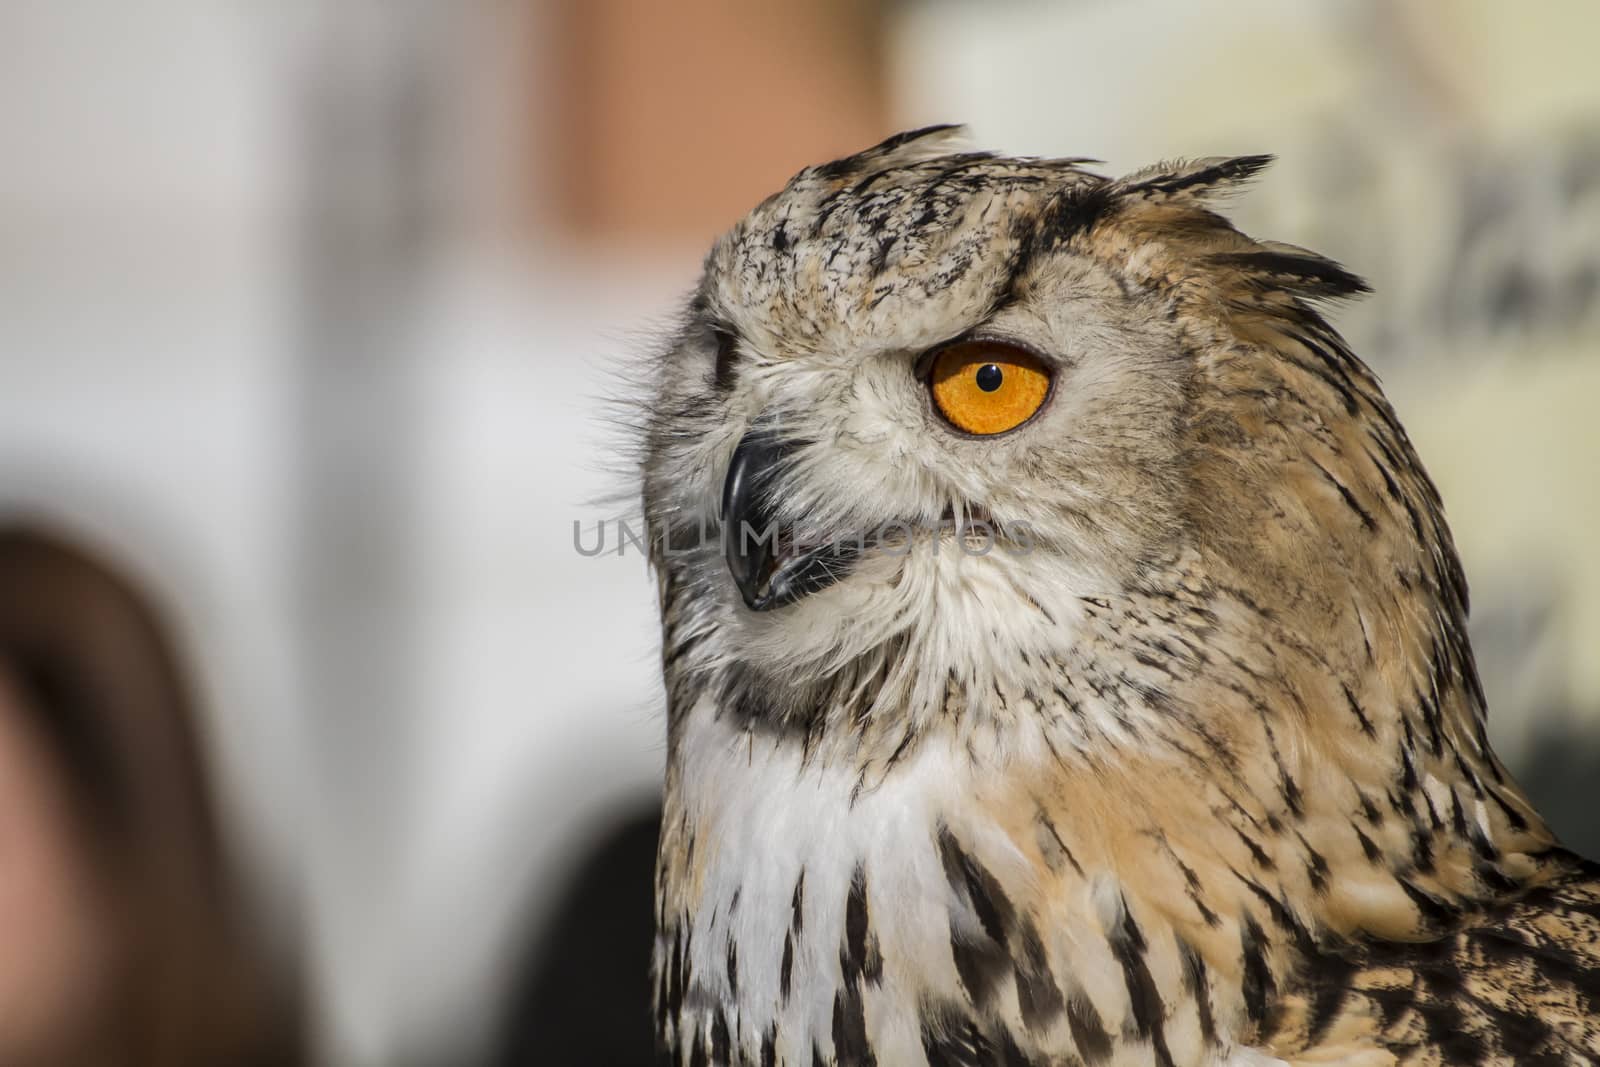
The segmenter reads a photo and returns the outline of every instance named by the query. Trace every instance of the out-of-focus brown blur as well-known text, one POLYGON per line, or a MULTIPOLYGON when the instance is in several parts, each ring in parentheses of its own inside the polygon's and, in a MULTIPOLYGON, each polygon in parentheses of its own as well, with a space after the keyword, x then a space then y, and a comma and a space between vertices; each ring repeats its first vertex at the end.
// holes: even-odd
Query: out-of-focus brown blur
POLYGON ((230 846, 220 836, 211 778, 196 738, 200 729, 186 676, 156 601, 116 564, 55 531, 0 524, 0 858, 0 937, 8 948, 0 972, 0 1062, 17 1067, 204 1067, 228 1062, 250 1067, 293 1067, 302 1062, 297 980, 281 947, 274 948, 256 922, 230 846))
MULTIPOLYGON (((1377 294, 1335 318, 1378 372, 1441 489, 1473 590, 1475 638, 1497 744, 1572 846, 1600 854, 1600 557, 1589 545, 1600 524, 1600 424, 1588 411, 1600 387, 1600 85, 1587 50, 1600 31, 1600 9, 1578 0, 1521 8, 1488 0, 980 3, 759 3, 537 0, 256 5, 19 0, 0 19, 0 522, 40 523, 127 566, 167 613, 198 694, 200 753, 253 936, 301 982, 316 1057, 333 1065, 645 1062, 649 873, 662 738, 652 587, 638 552, 580 556, 572 534, 626 508, 594 502, 626 484, 627 458, 603 412, 688 292, 710 239, 800 168, 925 122, 965 121, 980 147, 1097 157, 1114 173, 1167 157, 1273 151, 1280 160, 1232 210, 1246 230, 1326 251, 1373 281, 1377 294)), ((49 775, 10 813, 55 861, 0 894, 0 927, 89 939, 69 893, 94 891, 53 823, 49 775)), ((6 739, 15 692, 0 688, 0 761, 48 767, 6 739)), ((13 985, 0 964, 0 1022, 13 985)))
POLYGON ((724 0, 693 0, 668 5, 625 0, 570 1, 553 6, 548 29, 560 43, 544 104, 556 112, 552 143, 537 147, 535 165, 549 165, 559 191, 550 221, 572 239, 627 245, 651 240, 702 246, 803 165, 881 139, 890 117, 886 105, 884 14, 880 5, 837 0, 809 4, 729 3, 724 0))

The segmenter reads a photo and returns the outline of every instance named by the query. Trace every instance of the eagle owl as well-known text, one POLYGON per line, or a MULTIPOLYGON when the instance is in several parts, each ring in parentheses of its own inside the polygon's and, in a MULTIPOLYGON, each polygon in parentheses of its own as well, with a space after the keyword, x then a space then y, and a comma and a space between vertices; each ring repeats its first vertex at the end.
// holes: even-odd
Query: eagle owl
POLYGON ((805 169, 715 243, 677 338, 658 363, 644 426, 642 489, 662 618, 668 738, 653 968, 656 1030, 675 1065, 946 1065, 1600 1062, 1600 868, 1562 849, 1488 745, 1483 698, 1465 628, 1468 593, 1437 494, 1373 375, 1323 318, 1323 304, 1365 290, 1361 280, 1316 253, 1242 235, 1211 206, 1269 162, 1262 155, 1164 164, 1112 181, 1069 161, 956 151, 951 127, 908 132, 849 158, 805 169))

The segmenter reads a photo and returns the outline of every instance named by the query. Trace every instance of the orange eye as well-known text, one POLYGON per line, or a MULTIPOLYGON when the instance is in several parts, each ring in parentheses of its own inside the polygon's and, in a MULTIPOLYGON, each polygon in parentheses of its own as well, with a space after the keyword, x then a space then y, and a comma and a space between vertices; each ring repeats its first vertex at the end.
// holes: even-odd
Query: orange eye
POLYGON ((937 355, 931 369, 930 382, 935 406, 954 427, 974 435, 993 435, 1017 428, 1039 411, 1050 391, 1052 373, 1043 360, 1016 346, 990 341, 973 341, 953 345, 937 355))

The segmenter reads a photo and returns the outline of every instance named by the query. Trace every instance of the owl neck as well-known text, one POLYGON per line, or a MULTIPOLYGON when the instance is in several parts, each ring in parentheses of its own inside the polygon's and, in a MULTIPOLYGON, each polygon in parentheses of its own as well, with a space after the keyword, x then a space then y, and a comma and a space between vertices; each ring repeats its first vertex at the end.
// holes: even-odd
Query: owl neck
MULTIPOLYGON (((1238 909, 1254 916, 1266 898, 1301 900, 1304 928, 1416 937, 1451 921, 1458 910, 1537 878, 1552 836, 1487 745, 1480 688, 1459 613, 1427 609, 1437 592, 1427 575, 1324 594, 1302 586, 1292 596, 1263 587, 1265 566, 1257 552, 1250 571, 1185 550, 1115 596, 1086 598, 1070 637, 1053 656, 1029 657, 1025 672, 975 685, 950 676, 938 700, 909 699, 903 708, 885 707, 874 697, 905 688, 891 676, 905 649, 891 650, 806 691, 735 671, 723 675, 717 705, 755 734, 788 739, 811 765, 849 768, 863 793, 879 787, 920 747, 935 741, 957 744, 988 773, 1001 777, 1043 767, 1034 786, 1070 796, 1057 823, 1064 839, 1084 832, 1079 848, 1092 855, 1095 841, 1165 840, 1192 872, 1226 861, 1211 882, 1232 886, 1238 909), (1095 828, 1086 827, 1078 812, 1095 812, 1095 828)), ((1111 871, 1123 864, 1114 847, 1103 858, 1111 871)))
MULTIPOLYGON (((920 890, 985 914, 974 894, 1002 892, 1021 926, 995 935, 1020 959, 1031 959, 1023 917, 1072 931, 1048 969, 1060 981, 1093 970, 1107 951, 1129 974, 1130 1001, 1099 1005, 1104 1019, 1137 1024, 1133 977, 1142 965, 1157 999, 1244 1044, 1271 1030, 1307 958, 1346 938, 1423 939, 1485 902, 1551 875, 1553 840, 1482 739, 1480 694, 1457 616, 1421 607, 1436 595, 1421 581, 1343 585, 1343 597, 1273 593, 1259 561, 1247 568, 1187 549, 1113 595, 1087 599, 1056 654, 1029 658, 1025 672, 981 688, 948 681, 938 715, 919 703, 896 710, 864 701, 894 657, 831 678, 828 688, 800 690, 734 671, 718 680, 684 673, 669 635, 668 682, 676 711, 713 706, 719 728, 745 731, 750 740, 716 746, 741 768, 783 760, 813 804, 816 781, 854 780, 834 818, 863 840, 878 841, 873 812, 926 811, 925 834, 895 833, 886 855, 852 852, 848 859, 885 878, 899 850, 945 849, 946 830, 955 837, 957 863, 944 857, 949 886, 922 885, 920 890)), ((676 732, 669 763, 669 801, 709 782, 711 772, 684 768, 676 732)), ((706 842, 725 840, 711 824, 682 823, 706 842)), ((772 804, 765 778, 760 791, 735 806, 772 804)), ((885 942, 885 959, 906 948, 885 942)))

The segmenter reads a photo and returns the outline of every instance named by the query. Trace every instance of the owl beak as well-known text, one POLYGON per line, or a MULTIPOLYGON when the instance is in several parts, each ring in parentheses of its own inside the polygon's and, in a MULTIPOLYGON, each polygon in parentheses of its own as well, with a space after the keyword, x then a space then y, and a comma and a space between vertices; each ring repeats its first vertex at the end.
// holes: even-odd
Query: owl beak
POLYGON ((770 481, 782 458, 782 452, 772 435, 753 430, 741 440, 733 455, 724 481, 720 517, 723 525, 724 551, 730 572, 746 604, 753 610, 765 610, 773 605, 767 602, 765 586, 771 573, 776 539, 775 529, 766 499, 770 481))
POLYGON ((725 477, 721 510, 723 546, 729 571, 747 607, 758 612, 790 604, 839 580, 859 555, 862 546, 846 541, 799 549, 792 533, 786 540, 774 519, 770 501, 774 481, 786 454, 772 434, 757 429, 747 434, 736 448, 725 477))

